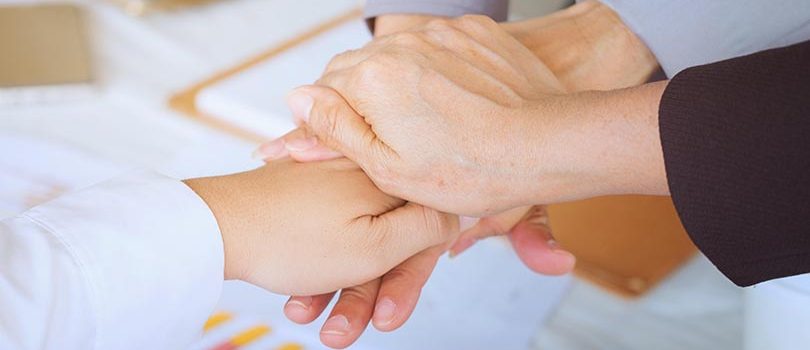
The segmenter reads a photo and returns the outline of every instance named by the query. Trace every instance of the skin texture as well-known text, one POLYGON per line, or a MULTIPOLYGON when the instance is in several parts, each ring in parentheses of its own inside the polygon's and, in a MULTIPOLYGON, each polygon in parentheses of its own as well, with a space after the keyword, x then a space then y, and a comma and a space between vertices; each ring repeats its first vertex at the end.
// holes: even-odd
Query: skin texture
POLYGON ((539 150, 522 147, 515 149, 500 140, 508 138, 527 139, 533 113, 539 110, 557 114, 545 100, 564 92, 557 78, 524 47, 500 29, 498 25, 486 17, 472 16, 457 20, 438 20, 429 22, 423 31, 407 31, 383 37, 360 50, 339 55, 332 60, 318 84, 300 88, 287 98, 294 114, 302 118, 323 143, 355 160, 384 192, 448 212, 477 216, 500 212, 519 205, 531 203, 528 197, 515 191, 517 187, 536 187, 537 173, 521 165, 535 163, 539 150), (452 100, 465 101, 463 105, 447 105, 452 100), (421 143, 412 136, 420 134, 421 143), (474 194, 469 188, 479 189, 474 194))
MULTIPOLYGON (((657 63, 649 51, 610 9, 597 2, 581 2, 571 7, 548 16, 518 22, 502 24, 502 28, 525 46, 549 68, 560 81, 565 91, 606 90, 642 84, 657 68, 657 63)), ((561 274, 570 271, 574 264, 574 257, 556 245, 549 227, 544 206, 516 208, 496 215, 483 218, 473 227, 465 232, 451 249, 451 255, 457 254, 471 246, 480 238, 507 233, 518 255, 531 270, 546 274, 561 274)), ((383 281, 377 295, 370 289, 362 297, 341 300, 333 311, 333 315, 350 310, 370 310, 375 300, 395 300, 397 305, 394 321, 389 323, 379 322, 378 312, 374 314, 374 326, 381 330, 392 330, 402 324, 410 314, 423 284, 435 264, 435 260, 441 252, 422 252, 428 259, 417 256, 392 270, 383 281), (389 283, 397 288, 385 288, 389 283)), ((282 138, 261 146, 258 152, 271 159, 288 155, 299 161, 313 161, 336 158, 343 155, 319 143, 314 133, 305 125, 282 138)), ((323 311, 332 295, 314 297, 291 297, 287 310, 291 319, 306 322, 313 320, 323 311), (314 306, 305 309, 295 307, 300 298, 314 306)), ((435 17, 428 16, 390 15, 377 18, 375 35, 382 36, 404 30, 419 28, 435 17)), ((333 336, 324 339, 326 344, 335 347, 349 344, 361 333, 354 329, 348 337, 333 336)), ((351 323, 361 331, 370 316, 363 321, 351 323)))
POLYGON ((225 249, 225 276, 229 279, 240 279, 277 293, 304 295, 326 293, 348 286, 361 285, 376 278, 421 251, 453 238, 457 228, 458 218, 389 196, 378 190, 362 171, 352 162, 344 158, 331 161, 305 164, 287 160, 274 162, 256 170, 225 176, 187 180, 187 184, 209 205, 219 224, 225 249))

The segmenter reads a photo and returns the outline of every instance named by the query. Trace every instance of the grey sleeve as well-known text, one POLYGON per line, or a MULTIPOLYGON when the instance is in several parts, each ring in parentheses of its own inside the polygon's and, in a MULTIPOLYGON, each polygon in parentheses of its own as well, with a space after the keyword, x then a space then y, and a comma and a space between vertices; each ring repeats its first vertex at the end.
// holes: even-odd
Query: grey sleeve
POLYGON ((509 0, 367 0, 365 8, 365 15, 367 19, 371 19, 377 16, 387 14, 420 14, 455 17, 467 14, 479 14, 486 15, 497 21, 504 21, 507 19, 509 0))
POLYGON ((810 39, 810 1, 805 0, 601 0, 615 10, 629 28, 635 32, 654 54, 669 78, 686 68, 748 54, 771 48, 790 45, 810 39))

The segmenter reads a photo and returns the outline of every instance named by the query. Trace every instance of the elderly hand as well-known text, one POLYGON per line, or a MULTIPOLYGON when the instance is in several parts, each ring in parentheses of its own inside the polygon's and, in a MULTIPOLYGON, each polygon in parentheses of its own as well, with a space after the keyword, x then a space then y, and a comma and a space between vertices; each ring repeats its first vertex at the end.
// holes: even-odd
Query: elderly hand
MULTIPOLYGON (((646 81, 658 66, 656 60, 647 48, 611 9, 596 1, 583 1, 573 6, 546 16, 518 22, 506 23, 501 25, 508 33, 517 39, 547 65, 569 91, 596 90, 607 90, 638 85, 646 81)), ((289 155, 298 160, 306 161, 336 157, 338 153, 318 143, 315 137, 300 130, 260 147, 259 151, 269 158, 289 155)), ((503 233, 502 227, 511 227, 516 214, 507 213, 483 221, 474 229, 464 233, 459 243, 452 249, 450 253, 461 251, 477 238, 503 233)), ((377 34, 384 34, 426 23, 432 19, 428 16, 417 16, 404 15, 383 17, 377 24, 377 34)))
MULTIPOLYGON (((557 76, 568 91, 611 90, 640 85, 647 81, 658 67, 656 59, 644 44, 621 20, 615 12, 598 1, 582 1, 574 5, 546 16, 517 22, 503 23, 502 27, 531 51, 557 76)), ((476 226, 463 232, 457 243, 450 250, 451 254, 459 254, 474 244, 477 240, 494 235, 509 234, 513 242, 516 231, 510 227, 523 227, 528 217, 538 217, 537 213, 542 213, 545 218, 545 208, 533 207, 533 216, 524 208, 511 210, 505 213, 482 219, 476 226), (527 213, 518 226, 516 219, 520 213, 527 213)), ((548 229, 537 231, 540 236, 549 239, 549 249, 536 249, 536 256, 547 256, 551 253, 565 254, 554 245, 553 237, 548 229)), ((550 264, 543 259, 545 270, 564 271, 564 267, 559 266, 559 261, 570 262, 569 269, 573 267, 573 259, 549 259, 558 264, 550 264), (557 265, 559 270, 552 269, 557 265)), ((292 157, 318 154, 320 147, 312 147, 307 153, 292 152, 292 157)))
POLYGON ((305 121, 323 143, 355 160, 383 191, 444 211, 475 216, 495 213, 531 202, 534 198, 516 188, 536 188, 541 180, 528 165, 545 156, 532 147, 515 147, 517 140, 531 139, 538 109, 548 110, 547 99, 563 91, 554 75, 524 47, 486 17, 474 16, 455 20, 432 21, 423 30, 398 33, 378 39, 363 49, 338 56, 331 63, 317 85, 299 88, 288 100, 296 116, 305 121))

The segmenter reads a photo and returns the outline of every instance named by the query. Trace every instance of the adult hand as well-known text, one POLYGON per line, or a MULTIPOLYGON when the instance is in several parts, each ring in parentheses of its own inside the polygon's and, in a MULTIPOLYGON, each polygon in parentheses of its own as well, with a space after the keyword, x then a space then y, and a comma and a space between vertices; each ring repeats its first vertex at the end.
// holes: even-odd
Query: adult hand
POLYGON ((386 192, 444 211, 477 216, 499 212, 523 204, 530 204, 529 198, 515 188, 537 186, 538 178, 524 165, 535 163, 538 155, 533 148, 514 147, 514 141, 530 138, 534 112, 545 98, 564 91, 554 75, 524 47, 487 18, 472 16, 456 20, 432 21, 421 31, 409 31, 382 37, 360 50, 344 54, 334 58, 318 85, 298 89, 288 98, 295 115, 305 121, 322 142, 357 162, 379 187, 386 192))
MULTIPOLYGON (((321 342, 331 348, 345 348, 355 342, 362 334, 371 322, 378 331, 392 331, 402 326, 410 316, 415 308, 423 287, 434 268, 439 258, 446 250, 447 243, 427 249, 408 259, 381 277, 361 285, 342 289, 339 297, 321 331, 321 342)), ((267 160, 279 159, 289 155, 299 161, 324 161, 343 157, 340 153, 319 145, 315 136, 309 133, 304 126, 286 135, 287 144, 278 142, 264 146, 265 151, 276 146, 273 157, 261 156, 267 160), (303 152, 290 152, 289 149, 299 149, 303 152)), ((284 308, 285 315, 294 322, 304 324, 312 322, 322 314, 336 294, 335 292, 318 295, 290 297, 284 308)), ((388 15, 377 18, 375 25, 375 35, 379 36, 412 27, 430 20, 430 16, 408 15, 388 15)))
MULTIPOLYGON (((507 31, 533 50, 534 54, 543 59, 569 90, 607 89, 643 83, 657 66, 651 54, 608 8, 593 2, 583 2, 563 11, 543 18, 503 25, 507 31)), ((451 250, 451 254, 459 252, 477 238, 507 231, 518 255, 533 270, 547 274, 558 274, 571 270, 574 262, 573 256, 556 246, 548 228, 544 208, 536 207, 530 212, 525 214, 525 208, 482 219, 478 225, 464 234, 464 238, 451 250), (513 224, 522 217, 518 224, 513 224)), ((315 136, 304 127, 280 139, 262 146, 258 152, 265 157, 271 158, 289 155, 301 161, 328 159, 341 155, 319 143, 315 136)), ((423 16, 385 16, 393 20, 378 21, 376 34, 385 34, 404 28, 411 28, 416 24, 423 24, 430 19, 423 16)), ((416 297, 424 281, 414 283, 419 287, 410 289, 416 297)), ((397 312, 409 315, 411 310, 397 308, 397 312)), ((310 312, 309 320, 314 319, 323 309, 315 313, 310 312)), ((427 271, 435 264, 435 258, 427 271)), ((379 301, 384 293, 380 293, 379 301)))
POLYGON ((625 24, 613 10, 598 1, 582 1, 574 5, 546 16, 521 21, 502 23, 502 27, 548 66, 570 92, 590 90, 611 90, 640 85, 647 81, 658 68, 657 60, 646 46, 625 24))
MULTIPOLYGON (((545 16, 522 21, 503 23, 502 27, 531 51, 548 66, 570 92, 593 90, 611 90, 640 85, 647 81, 658 67, 657 61, 648 48, 622 21, 614 11, 598 1, 582 1, 572 6, 545 16)), ((463 232, 458 241, 450 250, 451 254, 459 254, 483 238, 508 232, 514 243, 516 231, 508 229, 514 225, 526 226, 526 218, 537 216, 527 214, 518 225, 516 219, 521 212, 527 212, 523 209, 516 209, 481 220, 472 228, 463 232)), ((550 244, 536 246, 535 252, 532 257, 546 256, 550 251, 560 255, 560 259, 542 265, 546 274, 555 266, 564 272, 565 266, 573 268, 574 257, 562 258, 566 254, 557 247, 549 230, 545 230, 546 234, 538 237, 547 237, 550 244)), ((536 207, 529 209, 537 213, 545 213, 545 208, 536 207)), ((321 147, 312 147, 309 154, 316 154, 321 147)), ((520 256, 520 245, 515 246, 520 256)), ((527 267, 536 266, 527 261, 527 267)), ((300 155, 293 152, 294 157, 300 155)))
MULTIPOLYGON (((385 332, 392 331, 402 326, 410 316, 416 305, 423 287, 434 268, 438 259, 446 250, 447 244, 429 248, 410 258, 386 273, 381 277, 358 286, 343 289, 321 330, 320 337, 323 344, 333 348, 344 348, 357 341, 371 321, 377 330, 385 332)), ((284 308, 285 315, 294 322, 304 324, 314 321, 325 310, 335 293, 329 293, 313 296, 294 296, 289 299, 284 308)))
MULTIPOLYGON (((347 295, 338 301, 329 319, 343 316, 352 320, 352 331, 342 334, 322 333, 322 342, 333 347, 345 347, 355 341, 372 317, 369 311, 374 307, 373 322, 377 330, 388 331, 398 328, 407 320, 416 304, 422 287, 444 249, 436 247, 411 258, 384 276, 380 282, 343 290, 342 294, 347 295)), ((574 257, 554 246, 549 246, 550 239, 547 226, 534 215, 528 219, 515 227, 510 236, 519 257, 533 270, 548 274, 559 274, 570 271, 574 257)), ((343 156, 337 152, 318 144, 317 139, 304 125, 281 139, 263 146, 259 154, 272 159, 289 155, 300 161, 314 161, 332 159, 343 156)), ((299 323, 309 323, 323 312, 334 294, 291 297, 285 309, 288 318, 299 323)), ((375 34, 380 35, 422 24, 430 20, 425 16, 385 16, 377 20, 375 34)), ((503 225, 503 220, 492 218, 484 221, 503 225)), ((525 210, 517 216, 524 216, 525 210)), ((324 329, 330 325, 328 321, 324 329)), ((513 221, 508 227, 514 226, 513 221)), ((501 227, 495 225, 487 227, 501 227)))
MULTIPOLYGON (((621 20, 611 9, 597 1, 584 1, 546 16, 522 21, 501 24, 504 29, 528 48, 551 69, 569 91, 596 90, 609 90, 638 85, 646 81, 658 67, 655 58, 644 44, 621 20)), ((289 155, 303 161, 335 157, 337 153, 319 144, 314 136, 302 131, 296 131, 261 147, 259 152, 270 158, 289 155)), ((459 242, 450 252, 457 253, 463 250, 478 238, 489 236, 503 231, 500 227, 512 227, 518 215, 508 213, 483 220, 474 228, 462 234, 459 242)), ((427 16, 388 16, 377 23, 377 33, 385 34, 428 22, 431 18, 427 16)))
POLYGON ((453 239, 458 223, 456 217, 389 196, 380 191, 354 163, 345 159, 304 164, 279 160, 259 169, 233 175, 187 180, 187 184, 209 205, 221 229, 225 251, 225 276, 229 279, 240 279, 277 293, 297 295, 317 295, 372 281, 417 253, 453 239))
MULTIPOLYGON (((647 81, 658 67, 656 59, 644 44, 621 20, 615 12, 598 1, 582 1, 572 6, 545 16, 521 21, 501 23, 501 27, 528 49, 551 70, 568 92, 592 90, 611 90, 639 85, 647 81)), ((302 161, 337 158, 343 156, 320 143, 315 135, 302 129, 298 129, 280 138, 261 145, 256 154, 263 159, 278 159, 289 156, 302 161)), ((376 19, 375 33, 377 37, 418 27, 439 18, 421 15, 387 15, 376 19)))

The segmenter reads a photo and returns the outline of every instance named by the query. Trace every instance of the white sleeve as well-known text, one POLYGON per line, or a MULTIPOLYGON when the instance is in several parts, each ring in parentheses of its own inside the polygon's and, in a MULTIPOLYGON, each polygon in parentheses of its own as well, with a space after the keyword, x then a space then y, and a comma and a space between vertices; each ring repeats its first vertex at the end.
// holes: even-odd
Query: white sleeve
POLYGON ((136 173, 112 180, 76 193, 69 194, 0 223, 0 349, 181 349, 198 338, 204 322, 217 303, 223 282, 224 256, 220 233, 214 217, 205 203, 182 182, 152 173, 136 173))

